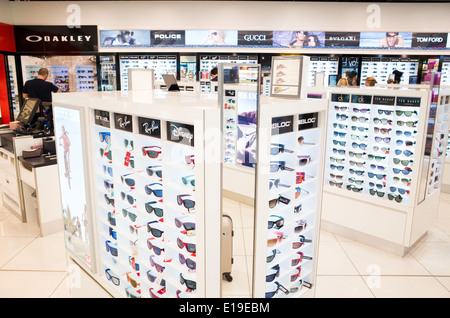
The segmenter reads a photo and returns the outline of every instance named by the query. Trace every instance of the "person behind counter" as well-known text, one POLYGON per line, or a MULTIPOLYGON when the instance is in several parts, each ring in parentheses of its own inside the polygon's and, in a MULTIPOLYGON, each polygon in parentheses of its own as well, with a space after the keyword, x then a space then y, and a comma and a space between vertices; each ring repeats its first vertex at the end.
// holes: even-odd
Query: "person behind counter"
POLYGON ((375 86, 375 85, 377 82, 375 78, 373 77, 367 77, 365 81, 365 86, 375 86))
POLYGON ((38 72, 37 78, 30 80, 26 82, 23 88, 23 93, 22 95, 24 99, 29 98, 39 98, 42 102, 46 102, 51 103, 52 101, 52 93, 59 93, 62 91, 58 87, 51 83, 46 81, 48 77, 49 71, 45 68, 41 68, 38 72))
POLYGON ((218 81, 218 71, 217 67, 215 67, 211 70, 210 75, 211 73, 211 81, 218 81))

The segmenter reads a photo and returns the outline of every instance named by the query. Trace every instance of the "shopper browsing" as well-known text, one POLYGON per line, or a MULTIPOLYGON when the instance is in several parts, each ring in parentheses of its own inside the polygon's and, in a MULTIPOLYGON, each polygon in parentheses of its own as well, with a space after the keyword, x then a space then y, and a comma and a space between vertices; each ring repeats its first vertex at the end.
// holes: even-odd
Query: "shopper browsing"
POLYGON ((38 72, 37 78, 30 80, 26 82, 23 88, 23 93, 22 95, 24 99, 29 98, 39 98, 43 102, 47 102, 52 103, 52 93, 61 93, 60 89, 52 83, 46 81, 49 73, 47 68, 41 68, 38 72))
POLYGON ((375 85, 377 82, 375 78, 373 77, 369 77, 367 78, 366 78, 365 82, 365 86, 375 86, 375 85))
POLYGON ((210 75, 211 73, 211 81, 218 81, 218 71, 217 67, 215 67, 211 70, 210 75))

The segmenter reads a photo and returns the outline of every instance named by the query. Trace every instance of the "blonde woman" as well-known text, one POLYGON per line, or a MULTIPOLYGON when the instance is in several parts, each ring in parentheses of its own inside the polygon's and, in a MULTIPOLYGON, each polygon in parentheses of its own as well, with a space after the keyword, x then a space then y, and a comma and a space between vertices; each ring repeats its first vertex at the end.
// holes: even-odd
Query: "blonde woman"
POLYGON ((345 78, 341 78, 338 82, 336 86, 348 86, 348 80, 345 78))

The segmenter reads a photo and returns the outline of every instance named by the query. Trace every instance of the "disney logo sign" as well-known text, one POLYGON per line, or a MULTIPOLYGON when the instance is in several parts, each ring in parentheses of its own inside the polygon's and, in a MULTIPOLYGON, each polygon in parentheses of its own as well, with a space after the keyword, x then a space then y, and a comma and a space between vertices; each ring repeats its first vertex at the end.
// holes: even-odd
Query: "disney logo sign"
POLYGON ((184 144, 193 146, 194 142, 194 133, 193 135, 194 127, 191 125, 187 125, 178 123, 170 122, 169 129, 168 133, 169 133, 168 139, 175 142, 179 142, 184 144))

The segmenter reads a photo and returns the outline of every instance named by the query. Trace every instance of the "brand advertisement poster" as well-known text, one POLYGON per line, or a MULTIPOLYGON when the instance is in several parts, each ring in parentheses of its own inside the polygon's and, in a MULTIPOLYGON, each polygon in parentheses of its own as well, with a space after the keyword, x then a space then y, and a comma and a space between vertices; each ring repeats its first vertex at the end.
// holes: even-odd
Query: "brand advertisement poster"
POLYGON ((186 30, 185 33, 186 37, 185 44, 189 46, 237 46, 238 37, 237 35, 238 31, 232 30, 186 30))
POLYGON ((273 31, 273 46, 279 46, 292 48, 307 47, 323 47, 325 44, 325 32, 305 31, 273 31))
POLYGON ((100 47, 135 47, 150 46, 150 30, 100 30, 100 47))
POLYGON ((236 148, 236 158, 238 164, 250 167, 255 167, 256 159, 256 127, 257 121, 256 117, 257 113, 257 94, 253 92, 238 91, 237 94, 238 116, 238 122, 237 126, 238 132, 236 148))
POLYGON ((75 255, 87 265, 91 267, 90 240, 90 234, 88 228, 88 219, 89 211, 87 211, 85 182, 84 173, 83 147, 81 138, 82 134, 80 120, 80 112, 77 110, 57 107, 53 106, 55 136, 57 148, 57 155, 61 193, 62 213, 64 222, 65 240, 66 247, 75 255))
POLYGON ((360 39, 359 47, 375 47, 398 48, 410 48, 412 41, 412 33, 408 32, 361 32, 360 39))

